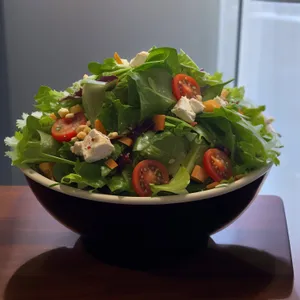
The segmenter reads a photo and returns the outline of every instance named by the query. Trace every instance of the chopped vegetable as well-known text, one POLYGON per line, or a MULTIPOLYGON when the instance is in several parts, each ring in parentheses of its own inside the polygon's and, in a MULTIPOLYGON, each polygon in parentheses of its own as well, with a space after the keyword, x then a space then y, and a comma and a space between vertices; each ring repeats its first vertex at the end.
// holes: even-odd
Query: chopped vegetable
POLYGON ((105 162, 106 166, 110 168, 112 170, 118 167, 118 165, 114 160, 110 158, 111 159, 109 159, 105 162))
POLYGON ((129 147, 131 147, 133 143, 133 140, 131 138, 127 137, 121 137, 118 141, 129 147))
POLYGON ((165 120, 166 116, 164 115, 156 115, 153 117, 154 127, 154 131, 163 131, 165 127, 165 120))
POLYGON ((209 177, 205 169, 198 165, 195 165, 195 166, 191 174, 191 179, 195 181, 200 183, 204 183, 209 177))
POLYGON ((214 188, 220 184, 219 182, 214 182, 209 184, 206 186, 206 190, 207 188, 209 190, 214 188))
POLYGON ((212 99, 213 100, 208 100, 204 102, 203 103, 204 107, 205 105, 204 111, 207 112, 212 112, 215 110, 213 109, 220 108, 221 106, 216 100, 212 99))
POLYGON ((116 51, 114 54, 114 58, 118 64, 122 64, 123 63, 118 53, 116 51))
POLYGON ((106 135, 107 133, 102 123, 99 119, 96 119, 94 125, 95 129, 101 132, 106 135))

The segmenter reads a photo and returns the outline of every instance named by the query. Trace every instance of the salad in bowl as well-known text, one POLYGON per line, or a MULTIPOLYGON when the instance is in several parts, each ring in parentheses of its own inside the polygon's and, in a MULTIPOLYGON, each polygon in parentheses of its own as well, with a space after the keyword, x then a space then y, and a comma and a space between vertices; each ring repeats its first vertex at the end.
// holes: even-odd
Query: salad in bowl
POLYGON ((183 51, 168 47, 154 47, 147 51, 142 51, 129 61, 115 53, 113 57, 105 59, 102 63, 94 62, 89 63, 88 68, 90 75, 85 75, 63 91, 57 91, 47 86, 41 86, 35 96, 35 111, 29 114, 24 113, 21 120, 17 120, 17 130, 13 137, 5 137, 5 143, 11 149, 5 153, 12 160, 12 164, 23 169, 30 168, 52 180, 54 185, 67 185, 95 193, 143 197, 149 197, 193 193, 226 186, 238 180, 249 173, 272 164, 278 165, 281 145, 278 134, 271 125, 272 120, 264 116, 265 106, 255 106, 244 99, 244 88, 227 86, 233 80, 223 81, 221 72, 210 74, 197 66, 193 60, 183 51))

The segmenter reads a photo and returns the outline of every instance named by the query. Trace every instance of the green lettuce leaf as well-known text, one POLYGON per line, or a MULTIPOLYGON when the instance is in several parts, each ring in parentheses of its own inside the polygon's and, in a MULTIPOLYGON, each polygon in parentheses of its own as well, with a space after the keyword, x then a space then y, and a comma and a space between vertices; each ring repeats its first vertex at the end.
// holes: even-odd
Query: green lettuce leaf
POLYGON ((130 194, 132 194, 134 193, 131 182, 132 182, 131 178, 132 170, 133 172, 132 167, 128 166, 122 171, 120 175, 114 175, 110 180, 109 178, 107 185, 109 186, 108 187, 113 194, 118 194, 126 192, 130 194))
POLYGON ((227 147, 234 152, 230 155, 237 169, 243 173, 248 170, 259 168, 266 165, 267 163, 272 162, 279 165, 278 155, 279 157, 278 147, 281 147, 272 141, 277 137, 271 134, 272 136, 272 140, 264 138, 261 134, 263 124, 258 125, 254 125, 249 118, 244 116, 233 110, 223 107, 219 109, 215 109, 212 113, 197 114, 197 121, 208 130, 216 135, 217 142, 227 147))
POLYGON ((71 185, 75 183, 79 189, 83 189, 87 187, 91 187, 95 189, 98 189, 103 187, 106 183, 103 181, 99 179, 87 179, 75 173, 70 173, 62 178, 61 181, 62 184, 71 185))
POLYGON ((151 117, 156 114, 163 114, 167 112, 176 102, 174 97, 172 93, 172 76, 166 69, 162 68, 149 68, 148 70, 142 71, 132 72, 128 75, 129 77, 128 83, 129 85, 129 102, 128 104, 134 107, 140 108, 140 120, 144 120, 151 117))
POLYGON ((218 96, 220 96, 222 91, 225 86, 234 80, 235 79, 232 79, 225 82, 219 83, 215 85, 210 86, 204 90, 202 94, 203 98, 203 102, 204 101, 208 100, 213 99, 218 96))
POLYGON ((104 102, 97 118, 101 121, 107 131, 111 132, 115 131, 119 133, 123 133, 127 129, 130 127, 133 127, 139 123, 140 116, 140 112, 138 108, 133 107, 127 104, 123 104, 119 99, 115 99, 114 93, 110 92, 106 92, 106 98, 104 102))
POLYGON ((196 164, 198 164, 202 166, 202 162, 203 156, 206 150, 208 150, 209 146, 207 144, 203 139, 201 144, 194 142, 193 142, 190 150, 182 163, 182 166, 185 167, 186 171, 190 174, 191 174, 193 169, 196 164))
POLYGON ((138 152, 139 156, 143 157, 145 159, 152 159, 157 160, 164 164, 168 169, 171 174, 175 174, 186 155, 188 151, 189 147, 189 141, 183 136, 177 136, 170 132, 164 130, 164 132, 156 134, 152 132, 147 132, 138 138, 134 144, 133 151, 138 152))
MULTIPOLYGON (((154 63, 166 68, 171 71, 173 75, 180 73, 180 64, 178 59, 177 50, 173 48, 165 47, 161 47, 163 48, 156 48, 152 50, 149 54, 145 63, 145 65, 154 63)), ((137 70, 146 68, 144 67, 146 66, 142 66, 139 68, 138 66, 137 70)))
POLYGON ((127 72, 132 68, 122 64, 118 64, 114 58, 108 58, 104 60, 102 64, 97 62, 91 62, 88 64, 88 68, 91 73, 97 75, 97 77, 104 76, 109 76, 114 75, 119 77, 122 74, 127 72))
POLYGON ((48 126, 44 126, 39 119, 33 116, 28 116, 26 119, 26 126, 22 130, 22 132, 17 132, 14 137, 10 139, 6 139, 6 144, 11 146, 11 150, 6 154, 13 159, 12 164, 16 166, 23 166, 29 163, 52 162, 66 163, 71 165, 75 164, 74 162, 57 156, 57 152, 60 146, 58 142, 53 139, 51 135, 46 132, 49 131, 48 126))
POLYGON ((183 194, 187 193, 186 187, 187 187, 190 182, 190 176, 186 169, 184 167, 180 167, 178 171, 168 184, 156 185, 150 184, 150 187, 152 191, 152 196, 154 196, 161 192, 167 192, 175 194, 183 194))
POLYGON ((116 81, 109 82, 105 84, 101 82, 94 80, 88 80, 83 86, 83 92, 82 103, 86 114, 88 118, 91 121, 92 125, 97 118, 97 117, 100 113, 102 108, 103 103, 104 103, 106 98, 105 94, 107 90, 111 89, 115 86, 116 82, 116 81))

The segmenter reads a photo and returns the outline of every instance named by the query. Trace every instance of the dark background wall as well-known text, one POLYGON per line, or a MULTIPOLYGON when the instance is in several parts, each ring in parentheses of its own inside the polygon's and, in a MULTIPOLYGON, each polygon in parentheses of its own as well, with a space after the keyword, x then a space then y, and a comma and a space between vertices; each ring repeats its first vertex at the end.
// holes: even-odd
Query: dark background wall
POLYGON ((6 51, 5 39, 4 30, 4 11, 3 0, 0 0, 0 106, 0 115, 0 137, 1 141, 0 146, 1 151, 0 154, 0 184, 7 185, 11 184, 12 173, 9 160, 2 155, 6 150, 3 141, 4 136, 11 132, 11 111, 9 99, 8 89, 8 85, 6 51))

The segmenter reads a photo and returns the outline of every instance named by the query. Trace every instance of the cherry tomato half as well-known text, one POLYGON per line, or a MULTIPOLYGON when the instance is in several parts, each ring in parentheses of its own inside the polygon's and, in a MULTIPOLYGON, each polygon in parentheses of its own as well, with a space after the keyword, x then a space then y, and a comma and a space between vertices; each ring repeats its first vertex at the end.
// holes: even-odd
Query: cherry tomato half
POLYGON ((211 178, 215 181, 220 182, 221 180, 228 179, 232 176, 232 169, 231 162, 228 156, 222 151, 216 148, 211 148, 205 152, 203 159, 203 165, 206 171, 211 178))
POLYGON ((165 184, 169 182, 169 175, 167 170, 165 166, 159 162, 155 160, 143 160, 137 164, 133 171, 132 177, 132 181, 133 187, 136 193, 140 196, 151 196, 152 192, 150 187, 150 183, 157 184, 165 184))
POLYGON ((77 135, 76 130, 76 128, 80 125, 85 125, 87 121, 84 115, 85 114, 81 112, 76 114, 75 114, 73 118, 62 118, 57 120, 53 125, 51 131, 52 137, 56 140, 60 142, 64 142, 63 141, 67 142, 77 135))
POLYGON ((196 95, 200 95, 200 88, 195 79, 185 74, 178 74, 173 78, 172 83, 172 88, 173 94, 178 101, 182 96, 186 96, 188 98, 192 98, 196 96, 196 95))

